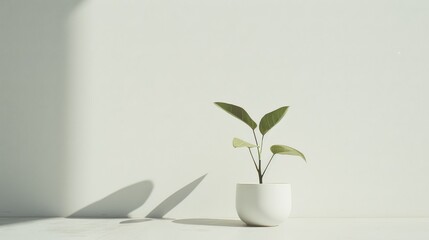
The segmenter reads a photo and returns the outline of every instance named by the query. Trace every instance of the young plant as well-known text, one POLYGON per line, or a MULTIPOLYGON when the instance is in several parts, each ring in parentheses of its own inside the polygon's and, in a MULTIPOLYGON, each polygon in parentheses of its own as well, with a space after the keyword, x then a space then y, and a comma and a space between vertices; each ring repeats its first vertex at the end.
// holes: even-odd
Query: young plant
POLYGON ((288 106, 284 106, 277 109, 264 115, 260 121, 259 126, 259 130, 261 134, 261 139, 259 143, 255 130, 257 127, 257 125, 243 108, 232 104, 221 102, 215 102, 215 104, 224 110, 228 113, 237 118, 249 126, 252 130, 254 138, 255 144, 250 143, 246 141, 236 138, 233 139, 233 148, 240 148, 244 147, 248 148, 249 152, 254 164, 256 170, 258 174, 259 182, 261 185, 263 182, 263 178, 272 160, 276 154, 283 155, 294 155, 303 158, 305 162, 306 160, 305 156, 298 150, 288 146, 284 145, 272 145, 270 148, 272 154, 271 157, 263 170, 262 161, 262 154, 264 138, 267 132, 277 124, 284 116, 288 109, 288 106), (255 148, 257 152, 257 156, 258 164, 256 161, 252 151, 255 148))

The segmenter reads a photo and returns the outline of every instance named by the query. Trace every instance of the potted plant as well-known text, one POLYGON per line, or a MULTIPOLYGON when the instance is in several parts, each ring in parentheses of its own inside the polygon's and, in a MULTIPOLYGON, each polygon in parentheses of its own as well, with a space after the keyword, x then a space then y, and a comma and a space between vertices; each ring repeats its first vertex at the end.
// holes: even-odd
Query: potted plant
POLYGON ((268 131, 276 125, 284 116, 288 109, 288 106, 284 106, 266 114, 261 119, 259 125, 259 130, 261 137, 259 142, 255 130, 258 126, 256 123, 243 108, 232 104, 221 102, 215 102, 215 104, 233 116, 239 119, 246 124, 252 129, 254 140, 254 144, 237 138, 233 138, 233 148, 247 148, 253 161, 258 177, 258 184, 237 184, 236 189, 236 209, 239 216, 242 221, 249 225, 256 226, 275 226, 286 220, 290 213, 291 207, 291 188, 290 184, 267 184, 262 181, 271 162, 276 155, 292 155, 301 157, 306 161, 305 156, 298 150, 285 145, 272 145, 270 148, 272 154, 268 162, 263 165, 262 154, 264 138, 268 131))

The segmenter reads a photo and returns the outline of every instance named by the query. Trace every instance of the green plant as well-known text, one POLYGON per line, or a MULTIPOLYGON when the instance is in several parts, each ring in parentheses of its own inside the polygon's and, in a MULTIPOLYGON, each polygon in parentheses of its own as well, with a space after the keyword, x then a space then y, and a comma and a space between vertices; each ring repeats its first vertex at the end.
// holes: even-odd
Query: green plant
POLYGON ((277 109, 264 115, 260 121, 259 126, 259 130, 261 134, 261 140, 259 145, 255 130, 258 126, 244 109, 238 106, 232 104, 221 102, 215 102, 215 104, 233 116, 239 119, 249 126, 252 130, 254 138, 255 144, 250 143, 246 141, 236 138, 233 139, 233 147, 236 148, 246 147, 249 151, 251 157, 258 174, 259 182, 261 185, 263 182, 263 178, 271 162, 276 154, 283 155, 293 155, 302 157, 306 161, 305 156, 298 150, 288 146, 284 145, 272 145, 270 148, 272 154, 263 171, 262 168, 262 152, 263 148, 264 138, 267 132, 277 124, 284 116, 288 109, 288 106, 284 106, 277 109), (253 148, 256 148, 258 160, 258 164, 256 161, 252 151, 253 148))

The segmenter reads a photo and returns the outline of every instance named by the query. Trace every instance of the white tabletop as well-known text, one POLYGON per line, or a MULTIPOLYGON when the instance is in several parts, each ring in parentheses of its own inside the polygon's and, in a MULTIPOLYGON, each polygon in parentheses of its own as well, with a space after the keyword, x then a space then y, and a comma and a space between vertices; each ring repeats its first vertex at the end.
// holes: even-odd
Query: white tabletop
POLYGON ((214 239, 218 240, 239 239, 247 240, 258 239, 274 240, 279 239, 316 240, 351 239, 374 240, 429 240, 429 218, 393 218, 388 219, 336 218, 323 219, 319 218, 292 218, 280 226, 274 227, 248 227, 238 220, 232 219, 216 219, 200 218, 178 219, 80 219, 54 218, 0 218, 0 240, 9 240, 40 239, 46 240, 55 239, 97 239, 102 240, 119 239, 123 240, 132 239, 144 239, 148 240, 165 239, 184 239, 188 240, 197 239, 214 239))

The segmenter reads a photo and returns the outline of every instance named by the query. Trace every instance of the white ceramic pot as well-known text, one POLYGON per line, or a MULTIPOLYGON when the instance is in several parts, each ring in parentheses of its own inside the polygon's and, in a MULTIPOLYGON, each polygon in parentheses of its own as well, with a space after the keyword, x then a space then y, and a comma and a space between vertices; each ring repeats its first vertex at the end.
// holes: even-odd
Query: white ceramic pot
POLYGON ((290 184, 237 184, 236 191, 236 210, 241 220, 247 224, 253 226, 276 226, 285 221, 289 216, 291 209, 291 188, 290 184))

